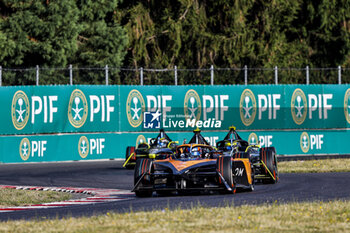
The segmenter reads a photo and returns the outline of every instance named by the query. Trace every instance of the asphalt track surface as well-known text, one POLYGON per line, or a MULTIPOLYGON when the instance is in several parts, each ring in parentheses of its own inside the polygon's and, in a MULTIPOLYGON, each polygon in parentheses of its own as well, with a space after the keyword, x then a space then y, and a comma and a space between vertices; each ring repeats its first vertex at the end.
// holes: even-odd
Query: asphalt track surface
MULTIPOLYGON (((84 205, 46 209, 30 210, 2 213, 0 213, 0 221, 23 219, 40 219, 70 217, 89 216, 103 214, 110 212, 121 212, 161 210, 167 208, 188 208, 199 205, 209 207, 213 207, 233 205, 253 204, 294 202, 313 201, 325 201, 339 199, 350 200, 350 173, 307 173, 305 174, 280 174, 280 182, 273 185, 256 185, 254 192, 239 192, 233 195, 204 194, 196 195, 174 196, 166 197, 154 196, 150 198, 135 198, 130 200, 84 205)), ((102 188, 131 190, 133 186, 133 170, 125 170, 122 166, 123 161, 111 160, 109 161, 73 162, 55 163, 17 164, 0 164, 0 185, 7 185, 53 186, 102 188)))

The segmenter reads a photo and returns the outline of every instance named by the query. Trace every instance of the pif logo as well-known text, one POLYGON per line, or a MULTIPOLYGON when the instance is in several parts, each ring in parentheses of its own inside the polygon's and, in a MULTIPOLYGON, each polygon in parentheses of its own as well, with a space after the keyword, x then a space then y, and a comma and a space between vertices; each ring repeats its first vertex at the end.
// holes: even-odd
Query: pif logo
POLYGON ((44 155, 47 150, 47 141, 45 140, 31 140, 31 141, 27 138, 23 138, 20 143, 19 149, 19 153, 22 160, 24 161, 28 160, 29 156, 34 157, 44 157, 44 155))
POLYGON ((245 89, 241 95, 240 102, 240 115, 242 122, 245 126, 247 126, 251 125, 254 121, 256 114, 256 101, 255 97, 253 93, 250 89, 245 89))
POLYGON ((304 93, 301 89, 297 88, 293 93, 291 100, 291 112, 293 119, 296 124, 300 125, 305 121, 307 113, 307 107, 308 109, 306 97, 304 93))
POLYGON ((24 161, 28 160, 29 156, 31 152, 31 147, 30 142, 27 138, 23 138, 20 143, 19 149, 19 153, 22 160, 24 161))
POLYGON ((251 133, 248 138, 248 143, 251 145, 257 145, 258 143, 258 137, 255 133, 251 133))
POLYGON ((147 143, 146 139, 143 135, 139 135, 136 140, 136 144, 135 144, 137 148, 139 144, 143 143, 147 143))
POLYGON ((143 121, 143 113, 145 110, 145 103, 143 98, 140 92, 139 91, 134 89, 135 90, 131 90, 128 96, 126 105, 127 117, 130 125, 135 128, 139 126, 143 121))
POLYGON ((79 154, 83 159, 86 158, 89 153, 89 142, 86 136, 81 136, 83 137, 80 137, 78 145, 78 150, 79 154))
POLYGON ((185 96, 184 103, 184 112, 186 120, 190 119, 188 120, 196 119, 197 122, 200 118, 201 114, 201 102, 200 98, 198 94, 195 90, 191 89, 189 90, 188 90, 185 96))
POLYGON ((25 127, 27 123, 29 118, 30 110, 29 100, 26 94, 22 91, 17 91, 13 97, 12 103, 11 110, 12 121, 14 126, 17 130, 21 130, 25 127))
POLYGON ((345 92, 344 101, 344 111, 345 117, 348 123, 350 124, 350 88, 345 92))
POLYGON ((86 98, 84 94, 81 90, 77 89, 75 89, 72 93, 70 97, 70 99, 68 107, 68 117, 70 122, 73 127, 78 128, 82 127, 84 124, 87 118, 88 110, 88 106, 86 98))
POLYGON ((80 157, 84 159, 85 158, 90 154, 91 155, 102 155, 105 148, 105 138, 91 138, 89 139, 85 136, 81 136, 79 140, 78 146, 78 150, 80 157))
POLYGON ((310 145, 310 140, 309 136, 307 132, 303 132, 300 137, 300 144, 301 150, 305 153, 307 153, 309 151, 310 145))

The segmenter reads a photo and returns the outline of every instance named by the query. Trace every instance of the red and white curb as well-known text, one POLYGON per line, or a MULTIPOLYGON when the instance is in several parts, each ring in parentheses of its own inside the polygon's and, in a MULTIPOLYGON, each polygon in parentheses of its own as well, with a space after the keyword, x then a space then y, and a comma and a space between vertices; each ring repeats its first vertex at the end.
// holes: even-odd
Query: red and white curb
POLYGON ((4 185, 0 185, 0 188, 8 188, 22 190, 52 191, 74 193, 78 193, 92 195, 79 199, 75 199, 64 201, 48 203, 30 205, 26 206, 6 207, 0 207, 0 213, 5 212, 17 211, 35 209, 49 208, 64 207, 76 205, 96 204, 110 202, 126 200, 133 199, 135 198, 135 194, 127 190, 115 189, 88 188, 61 187, 49 187, 27 186, 20 186, 4 185))

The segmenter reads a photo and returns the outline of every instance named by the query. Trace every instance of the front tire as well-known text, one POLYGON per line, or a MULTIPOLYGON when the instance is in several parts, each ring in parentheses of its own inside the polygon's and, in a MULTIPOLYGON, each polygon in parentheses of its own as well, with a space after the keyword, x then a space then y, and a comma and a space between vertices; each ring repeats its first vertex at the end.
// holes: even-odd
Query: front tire
MULTIPOLYGON (((218 171, 225 180, 227 184, 231 189, 231 191, 229 191, 225 186, 226 190, 221 193, 235 193, 236 191, 236 185, 232 169, 232 160, 230 156, 220 156, 217 160, 217 169, 218 171)), ((220 176, 219 178, 219 183, 224 183, 220 176)))
POLYGON ((153 193, 153 181, 151 175, 153 171, 153 160, 148 158, 144 158, 146 159, 137 159, 136 162, 134 173, 134 186, 138 183, 140 179, 142 179, 138 185, 137 189, 135 191, 136 196, 139 197, 151 197, 153 193))

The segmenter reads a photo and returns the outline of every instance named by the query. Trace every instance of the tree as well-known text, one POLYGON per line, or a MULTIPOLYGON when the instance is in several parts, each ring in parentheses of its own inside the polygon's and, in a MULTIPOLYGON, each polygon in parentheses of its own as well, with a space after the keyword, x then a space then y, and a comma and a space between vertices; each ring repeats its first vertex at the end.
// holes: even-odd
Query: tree
MULTIPOLYGON (((262 68, 253 71, 250 80, 255 83, 273 82, 273 71, 269 75, 263 68, 281 67, 301 68, 306 66, 315 67, 333 67, 343 64, 349 64, 349 34, 350 4, 346 1, 309 1, 293 0, 289 1, 257 0, 244 1, 240 0, 195 0, 159 1, 149 0, 147 1, 125 1, 120 6, 121 11, 117 12, 118 22, 125 27, 128 32, 129 38, 128 53, 124 62, 124 66, 164 68, 172 68, 175 64, 180 68, 209 68, 211 64, 217 67, 230 67, 234 69, 240 69, 244 66, 262 68)), ((230 71, 216 74, 216 83, 242 83, 242 71, 230 71)), ((285 83, 300 82, 305 84, 305 75, 301 73, 299 77, 290 69, 281 71, 281 81, 285 83)), ((179 81, 186 84, 189 79, 195 83, 208 83, 208 76, 196 71, 193 75, 179 81)), ((324 82, 328 77, 323 74, 313 78, 317 82, 324 82)), ((160 83, 157 78, 149 78, 150 83, 160 83)))
MULTIPOLYGON (((9 0, 1 1, 0 10, 1 17, 0 26, 0 40, 6 41, 6 46, 0 47, 1 58, 0 63, 3 67, 15 68, 34 67, 39 64, 42 67, 62 67, 66 66, 69 59, 76 51, 78 48, 76 43, 76 39, 79 31, 79 25, 77 25, 78 17, 78 10, 74 2, 69 0, 53 1, 31 1, 27 0, 21 1, 9 0)), ((12 84, 25 84, 29 80, 34 80, 35 76, 32 72, 22 74, 19 71, 14 77, 14 73, 8 75, 4 74, 7 83, 12 84)), ((48 80, 43 80, 43 82, 56 83, 61 79, 52 76, 53 72, 47 74, 48 80)))
MULTIPOLYGON (((96 1, 92 0, 87 0, 85 1, 77 1, 77 5, 80 10, 79 17, 79 24, 82 28, 78 36, 78 40, 79 48, 71 63, 78 67, 101 68, 107 65, 111 67, 121 67, 122 62, 126 51, 126 46, 128 42, 125 30, 116 22, 115 17, 119 0, 100 0, 96 1)), ((78 80, 79 83, 90 83, 97 84, 105 82, 105 74, 104 70, 97 69, 93 69, 93 71, 89 70, 83 71, 79 73, 78 80)), ((111 70, 110 74, 112 83, 118 84, 120 82, 118 74, 119 70, 111 70)))
MULTIPOLYGON (((120 6, 121 10, 118 16, 119 22, 127 29, 130 41, 127 55, 125 61, 125 66, 132 65, 136 68, 140 66, 149 67, 166 67, 171 68, 175 65, 184 68, 208 68, 212 65, 219 67, 241 68, 245 65, 252 67, 262 67, 267 66, 274 62, 274 65, 284 64, 293 65, 292 61, 302 63, 300 51, 296 52, 297 49, 305 49, 299 42, 288 43, 285 33, 288 29, 289 24, 295 19, 299 5, 295 3, 273 1, 273 7, 270 2, 258 1, 230 1, 224 0, 208 1, 150 1, 131 1, 125 2, 120 6)), ((219 77, 219 83, 236 83, 242 81, 242 72, 235 73, 229 72, 219 77)), ((189 80, 199 83, 208 83, 208 77, 199 72, 191 73, 192 77, 183 78, 179 83, 185 83, 189 80)))
MULTIPOLYGON (((289 31, 287 34, 288 37, 303 40, 308 46, 307 60, 310 67, 326 67, 349 66, 350 62, 350 29, 349 25, 350 19, 350 3, 344 0, 338 1, 329 1, 325 0, 319 1, 314 0, 312 1, 302 1, 300 4, 300 9, 297 16, 291 25, 294 30, 289 31)), ((309 78, 315 83, 336 83, 337 77, 336 72, 332 74, 328 71, 323 72, 311 72, 313 76, 309 78)))
MULTIPOLYGON (((40 67, 40 84, 68 83, 68 70, 62 70, 67 68, 69 63, 77 67, 95 67, 102 68, 106 65, 117 67, 121 65, 127 40, 126 33, 115 21, 113 16, 117 9, 118 0, 110 1, 101 0, 97 1, 73 1, 69 0, 51 1, 47 0, 33 1, 26 0, 22 1, 10 0, 0 2, 0 43, 0 64, 5 68, 17 68, 17 72, 8 72, 4 69, 3 75, 5 84, 35 84, 35 69, 23 69, 27 68, 33 68, 38 64, 40 67)), ((101 82, 99 73, 95 72, 91 73, 74 74, 74 83, 90 83, 97 84, 101 82)))

